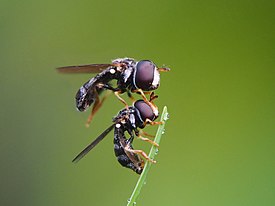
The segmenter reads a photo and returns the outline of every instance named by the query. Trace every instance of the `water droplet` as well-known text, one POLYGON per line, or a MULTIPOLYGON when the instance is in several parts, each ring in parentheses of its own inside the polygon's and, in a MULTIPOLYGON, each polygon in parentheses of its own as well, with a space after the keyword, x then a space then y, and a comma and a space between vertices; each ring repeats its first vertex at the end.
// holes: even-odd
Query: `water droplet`
POLYGON ((146 185, 146 181, 145 180, 144 185, 146 185))
POLYGON ((155 155, 157 155, 159 150, 157 149, 156 148, 155 155))
POLYGON ((130 198, 126 201, 129 203, 130 203, 130 198))
POLYGON ((169 113, 166 113, 165 117, 164 115, 164 119, 165 121, 169 119, 169 113))
POLYGON ((135 205, 136 205, 136 202, 132 203, 135 205))

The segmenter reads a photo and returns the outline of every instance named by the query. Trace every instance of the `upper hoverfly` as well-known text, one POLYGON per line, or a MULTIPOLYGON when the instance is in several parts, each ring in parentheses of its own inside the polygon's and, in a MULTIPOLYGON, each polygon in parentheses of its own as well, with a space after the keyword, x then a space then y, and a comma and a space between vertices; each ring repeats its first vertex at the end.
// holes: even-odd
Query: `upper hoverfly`
POLYGON ((158 88, 160 83, 160 71, 169 71, 169 68, 158 68, 153 62, 149 60, 145 60, 137 61, 131 58, 119 58, 114 60, 113 60, 111 64, 94 64, 75 66, 68 66, 57 68, 58 71, 62 73, 99 73, 94 77, 92 78, 83 85, 78 91, 75 97, 76 102, 76 106, 79 111, 85 111, 88 107, 94 103, 91 113, 87 121, 87 126, 91 122, 92 118, 101 106, 105 98, 104 96, 100 101, 99 95, 105 90, 109 90, 113 91, 120 101, 121 101, 128 107, 127 103, 119 95, 127 91, 128 96, 131 97, 131 92, 137 93, 141 94, 144 101, 150 103, 146 98, 145 93, 149 92, 158 88), (115 88, 109 83, 113 80, 118 80, 115 88))

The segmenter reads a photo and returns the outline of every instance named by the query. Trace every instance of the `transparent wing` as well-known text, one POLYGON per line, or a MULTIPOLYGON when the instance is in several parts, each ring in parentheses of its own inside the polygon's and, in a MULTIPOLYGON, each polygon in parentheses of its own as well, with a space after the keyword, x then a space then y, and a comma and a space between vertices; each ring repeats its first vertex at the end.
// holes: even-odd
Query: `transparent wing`
POLYGON ((108 128, 101 134, 90 144, 75 157, 75 158, 71 161, 75 163, 77 162, 81 159, 92 149, 107 135, 110 131, 114 128, 115 124, 113 124, 108 128))
POLYGON ((90 64, 88 65, 70 66, 61 67, 57 68, 57 71, 61 73, 98 73, 106 69, 111 66, 114 66, 111 64, 90 64))

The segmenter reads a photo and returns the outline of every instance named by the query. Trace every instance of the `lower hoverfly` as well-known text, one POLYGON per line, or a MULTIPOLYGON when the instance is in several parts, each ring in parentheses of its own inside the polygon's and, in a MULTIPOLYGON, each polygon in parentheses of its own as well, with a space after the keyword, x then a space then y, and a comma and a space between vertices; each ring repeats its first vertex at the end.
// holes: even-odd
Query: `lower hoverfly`
POLYGON ((158 146, 158 144, 148 138, 142 137, 141 134, 147 134, 140 131, 138 128, 144 128, 148 124, 154 125, 163 123, 153 121, 158 117, 157 108, 152 101, 157 97, 152 93, 150 97, 149 104, 143 100, 139 100, 134 102, 133 106, 128 107, 121 110, 113 119, 113 124, 110 126, 91 143, 74 158, 72 162, 77 162, 81 159, 102 140, 108 133, 114 129, 114 147, 115 155, 119 163, 124 167, 129 168, 136 172, 137 174, 141 174, 144 166, 144 162, 143 158, 154 163, 156 162, 149 158, 145 152, 141 150, 135 150, 132 145, 135 136, 156 146, 158 146), (127 140, 125 133, 127 132, 130 136, 127 140), (156 109, 152 110, 152 105, 156 109))

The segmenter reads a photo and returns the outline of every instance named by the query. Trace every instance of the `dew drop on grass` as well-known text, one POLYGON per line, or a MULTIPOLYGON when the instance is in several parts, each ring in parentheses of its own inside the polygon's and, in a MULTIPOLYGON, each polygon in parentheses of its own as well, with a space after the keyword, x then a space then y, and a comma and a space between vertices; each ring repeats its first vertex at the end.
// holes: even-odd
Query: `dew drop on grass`
POLYGON ((169 113, 166 113, 164 117, 164 119, 165 121, 169 119, 169 113))
POLYGON ((157 155, 159 150, 157 148, 155 151, 155 155, 157 155))

